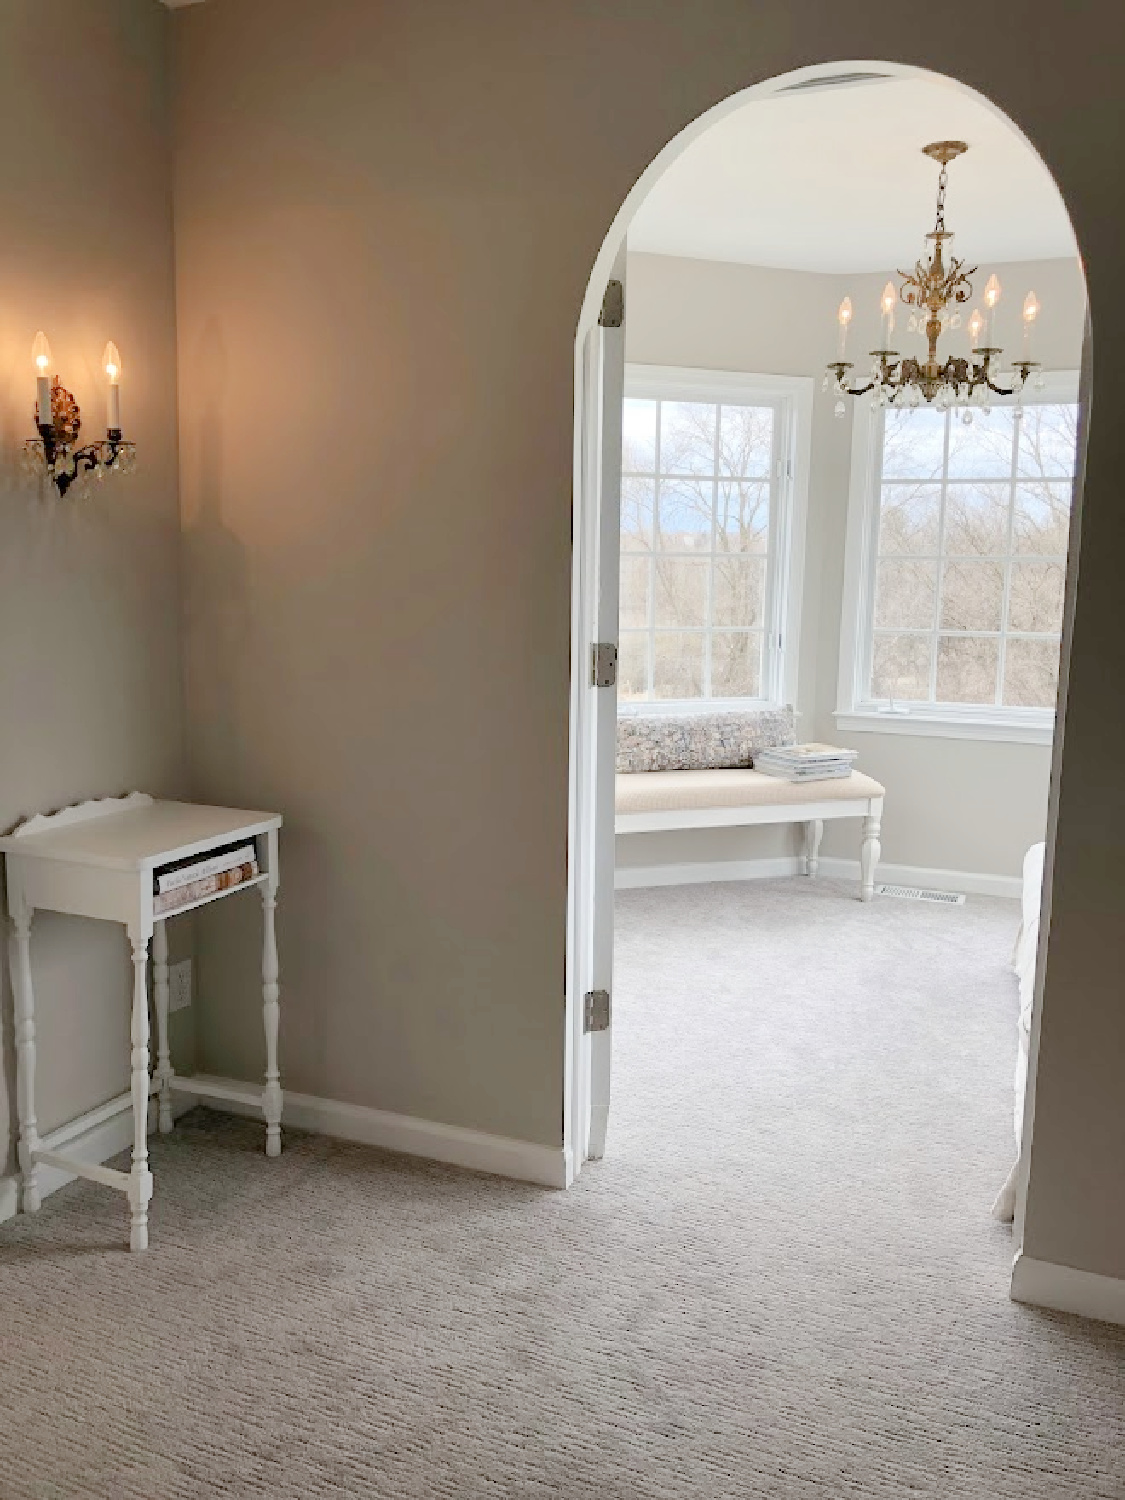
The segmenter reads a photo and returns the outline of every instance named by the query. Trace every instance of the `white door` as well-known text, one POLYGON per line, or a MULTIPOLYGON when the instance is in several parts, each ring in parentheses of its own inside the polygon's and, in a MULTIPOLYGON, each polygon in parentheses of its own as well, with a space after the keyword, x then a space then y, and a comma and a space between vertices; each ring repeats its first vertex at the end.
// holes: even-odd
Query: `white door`
POLYGON ((584 365, 583 484, 583 536, 575 539, 583 552, 583 611, 585 712, 580 715, 579 840, 582 868, 579 873, 584 935, 579 996, 582 1013, 588 1109, 584 1157, 599 1158, 604 1154, 610 1101, 613 937, 615 744, 617 711, 616 666, 618 632, 622 418, 624 391, 624 256, 622 252, 607 288, 600 320, 587 336, 584 365))

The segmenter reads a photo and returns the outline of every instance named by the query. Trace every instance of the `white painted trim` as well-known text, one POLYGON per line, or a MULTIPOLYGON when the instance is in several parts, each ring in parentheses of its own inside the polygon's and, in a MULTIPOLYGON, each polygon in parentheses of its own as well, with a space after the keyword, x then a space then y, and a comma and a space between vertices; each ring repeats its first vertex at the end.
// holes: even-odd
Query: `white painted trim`
MULTIPOLYGON (((282 1129, 289 1127, 552 1188, 566 1188, 571 1177, 567 1151, 561 1146, 550 1146, 490 1134, 415 1117, 285 1090, 282 1129)), ((237 1098, 237 1093, 250 1087, 235 1080, 224 1080, 233 1095, 215 1106, 222 1112, 261 1119, 261 1105, 237 1098)))
POLYGON ((787 877, 800 874, 798 857, 794 855, 742 860, 695 862, 686 861, 651 865, 618 865, 615 872, 615 889, 629 889, 787 877))
MULTIPOLYGON (((65 1146, 67 1155, 87 1165, 101 1165, 133 1145, 133 1131, 130 1093, 126 1092, 47 1133, 40 1142, 42 1149, 55 1150, 65 1146)), ((38 1167, 39 1195, 44 1198, 76 1179, 77 1174, 42 1162, 38 1167)), ((19 1180, 17 1174, 0 1178, 0 1222, 17 1213, 19 1180)), ((150 1101, 148 1116, 148 1135, 153 1134, 156 1128, 157 1107, 154 1099, 150 1101)), ((173 1115, 180 1116, 193 1106, 185 1101, 174 1106, 173 1115)))
MULTIPOLYGON (((1051 744, 1054 731, 1054 711, 985 706, 915 703, 906 714, 878 714, 881 705, 868 699, 869 669, 873 637, 874 590, 879 508, 879 474, 884 413, 862 398, 854 402, 838 674, 836 724, 848 732, 872 731, 972 739, 1051 744)), ((1078 399, 1079 372, 1072 370, 1041 371, 1042 389, 1029 390, 1022 399, 1025 406, 1078 399)), ((995 406, 1015 406, 1014 398, 994 397, 995 406)))
MULTIPOLYGON (((648 865, 619 865, 615 873, 615 889, 627 889, 791 877, 800 874, 800 856, 777 856, 756 859, 697 862, 687 861, 648 865)), ((1022 878, 982 873, 952 871, 879 862, 876 882, 919 886, 930 889, 1018 899, 1022 892, 1022 878)), ((860 860, 820 856, 818 873, 821 877, 858 881, 860 877, 860 860)))
POLYGON ((1014 1258, 1010 1294, 1014 1301, 1061 1311, 1104 1322, 1125 1325, 1125 1279, 1110 1277, 1066 1266, 1032 1259, 1021 1252, 1014 1258))
POLYGON ((659 400, 696 399, 714 402, 759 401, 774 408, 777 419, 773 456, 778 469, 771 478, 770 528, 764 633, 766 637, 762 699, 647 700, 619 706, 619 713, 640 715, 691 714, 795 703, 798 695, 798 672, 813 421, 813 377, 630 363, 626 367, 626 394, 659 400))
MULTIPOLYGON (((285 1091, 283 1125, 338 1138, 552 1188, 565 1189, 573 1178, 568 1152, 561 1147, 551 1147, 361 1106, 285 1091)), ((66 1125, 68 1154, 93 1165, 102 1163, 132 1146, 132 1119, 125 1094, 126 1107, 83 1132, 75 1132, 83 1117, 66 1125)), ((233 1080, 209 1080, 227 1085, 232 1094, 214 1107, 222 1112, 261 1120, 260 1087, 233 1080), (236 1097, 238 1093, 253 1094, 253 1102, 236 1097)), ((18 1177, 0 1177, 0 1222, 17 1213, 18 1177)), ((74 1175, 43 1164, 38 1170, 42 1198, 74 1180, 74 1175)), ((176 1117, 195 1107, 195 1100, 182 1098, 173 1106, 176 1117)), ((155 1102, 150 1107, 149 1134, 155 1129, 155 1102)), ((103 1115, 108 1105, 89 1114, 103 1115)))
MULTIPOLYGON (((877 868, 876 883, 911 885, 930 889, 975 895, 1019 899, 1022 895, 1022 877, 988 873, 948 870, 889 863, 881 860, 877 868)), ((853 880, 859 878, 859 861, 840 857, 820 856, 820 874, 832 878, 853 880)))
POLYGON ((894 713, 857 709, 851 711, 834 713, 836 728, 847 733, 873 733, 1032 744, 1050 747, 1054 736, 1054 713, 1041 720, 988 719, 965 716, 954 718, 920 712, 894 713))

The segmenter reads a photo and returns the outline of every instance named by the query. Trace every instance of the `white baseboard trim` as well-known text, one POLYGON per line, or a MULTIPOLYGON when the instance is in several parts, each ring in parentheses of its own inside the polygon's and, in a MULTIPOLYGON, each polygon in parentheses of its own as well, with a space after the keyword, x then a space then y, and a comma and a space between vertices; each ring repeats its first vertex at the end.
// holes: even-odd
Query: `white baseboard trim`
POLYGON ((799 874, 798 858, 794 856, 779 856, 759 859, 694 862, 687 861, 653 865, 617 866, 615 870, 615 889, 627 889, 786 877, 799 874))
MULTIPOLYGON (((86 1164, 102 1164, 132 1147, 133 1131, 130 1094, 125 1093, 44 1135, 40 1143, 47 1149, 65 1149, 67 1154, 86 1164)), ((75 1174, 54 1166, 42 1164, 37 1168, 41 1200, 76 1179, 75 1174)), ((18 1209, 19 1177, 14 1174, 0 1178, 0 1222, 15 1215, 18 1209)), ((156 1130, 156 1100, 150 1100, 147 1128, 150 1135, 156 1130)), ((191 1101, 176 1101, 173 1116, 182 1114, 192 1107, 191 1101)))
MULTIPOLYGON (((618 866, 615 871, 615 889, 627 889, 786 877, 800 874, 800 861, 796 855, 757 859, 618 866)), ((1022 877, 935 869, 880 862, 876 875, 876 881, 979 895, 1018 898, 1022 895, 1022 877)), ((819 862, 819 875, 859 883, 859 861, 822 855, 819 862)))
MULTIPOLYGON (((930 889, 978 895, 1019 899, 1022 895, 1022 877, 939 869, 880 862, 875 875, 877 883, 912 885, 930 889)), ((859 881, 859 860, 821 856, 820 873, 830 877, 859 881)))
POLYGON ((1020 1252, 1014 1259, 1010 1294, 1011 1300, 1061 1311, 1104 1322, 1125 1325, 1125 1280, 1084 1271, 1067 1266, 1035 1260, 1020 1252))
MULTIPOLYGON (((568 1154, 563 1147, 552 1147, 367 1107, 284 1090, 282 1129, 287 1126, 551 1188, 566 1189, 570 1176, 568 1154)), ((260 1108, 235 1100, 223 1100, 208 1107, 243 1116, 260 1117, 260 1108)))

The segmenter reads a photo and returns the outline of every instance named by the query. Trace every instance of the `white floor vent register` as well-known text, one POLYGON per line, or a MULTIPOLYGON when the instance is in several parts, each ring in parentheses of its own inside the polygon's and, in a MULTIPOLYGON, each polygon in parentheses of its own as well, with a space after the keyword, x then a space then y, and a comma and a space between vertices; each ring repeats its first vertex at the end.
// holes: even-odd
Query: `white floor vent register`
POLYGON ((878 884, 875 888, 877 894, 896 898, 945 904, 961 905, 965 903, 965 894, 896 884, 878 884))

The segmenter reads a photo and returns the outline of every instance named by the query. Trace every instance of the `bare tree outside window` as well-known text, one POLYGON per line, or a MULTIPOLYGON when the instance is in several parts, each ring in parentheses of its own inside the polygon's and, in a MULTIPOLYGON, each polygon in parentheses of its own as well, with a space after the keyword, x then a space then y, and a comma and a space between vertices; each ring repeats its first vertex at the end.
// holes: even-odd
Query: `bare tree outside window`
POLYGON ((773 494, 778 436, 778 408, 774 405, 628 397, 624 409, 623 446, 619 698, 624 702, 758 697, 762 695, 773 494))
POLYGON ((970 425, 957 414, 923 408, 887 411, 884 416, 869 698, 888 702, 1053 708, 1057 691, 1065 567, 1076 456, 1077 405, 1057 402, 1030 405, 1019 415, 1011 406, 976 413, 970 425))

